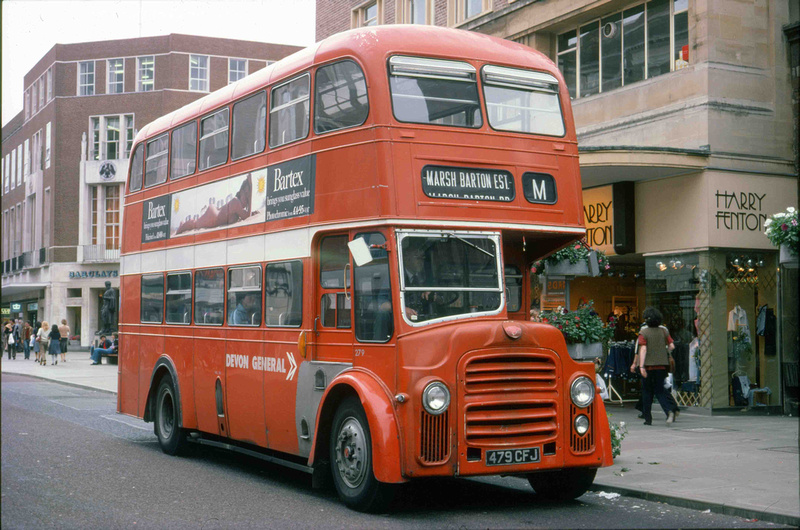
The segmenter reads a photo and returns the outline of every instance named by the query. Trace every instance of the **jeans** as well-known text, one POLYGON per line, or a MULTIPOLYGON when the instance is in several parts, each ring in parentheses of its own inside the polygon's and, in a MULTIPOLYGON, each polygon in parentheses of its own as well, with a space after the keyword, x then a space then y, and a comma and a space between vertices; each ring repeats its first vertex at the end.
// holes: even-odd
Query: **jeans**
POLYGON ((652 410, 653 397, 657 398, 662 408, 666 414, 673 412, 677 408, 667 396, 667 391, 664 387, 664 381, 668 373, 667 370, 647 370, 647 378, 642 378, 642 386, 643 414, 646 423, 652 423, 652 410))
POLYGON ((30 349, 31 351, 29 339, 23 342, 23 345, 24 359, 28 360, 30 357, 30 349))
POLYGON ((114 352, 113 347, 105 349, 101 348, 95 348, 93 347, 91 351, 91 360, 95 363, 101 363, 102 355, 105 354, 110 354, 114 352))

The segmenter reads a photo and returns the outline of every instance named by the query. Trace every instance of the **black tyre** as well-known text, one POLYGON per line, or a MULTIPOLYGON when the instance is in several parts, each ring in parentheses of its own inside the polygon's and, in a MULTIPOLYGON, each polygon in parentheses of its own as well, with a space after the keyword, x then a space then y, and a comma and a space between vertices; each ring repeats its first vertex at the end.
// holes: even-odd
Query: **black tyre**
POLYGON ((592 484, 597 472, 597 468, 570 468, 562 470, 541 472, 528 475, 529 482, 539 498, 552 501, 565 501, 574 499, 584 494, 592 484))
POLYGON ((365 413, 358 399, 351 397, 343 400, 334 416, 330 442, 330 457, 333 480, 340 499, 350 508, 365 512, 374 512, 382 510, 391 502, 394 492, 394 486, 380 482, 374 477, 371 435, 365 413))
POLYGON ((154 430, 163 452, 170 455, 179 455, 185 452, 187 444, 185 430, 179 427, 179 403, 171 377, 167 376, 162 378, 157 391, 155 404, 154 425, 154 430))

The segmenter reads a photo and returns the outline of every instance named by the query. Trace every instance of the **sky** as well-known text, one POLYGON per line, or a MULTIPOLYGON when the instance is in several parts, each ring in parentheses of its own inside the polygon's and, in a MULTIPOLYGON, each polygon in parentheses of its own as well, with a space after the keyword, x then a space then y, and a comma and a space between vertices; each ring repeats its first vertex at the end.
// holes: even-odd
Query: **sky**
POLYGON ((304 46, 313 45, 315 30, 315 0, 61 0, 57 1, 35 0, 2 0, 2 126, 23 110, 24 76, 55 44, 61 44, 164 35, 172 33, 190 34, 304 46))

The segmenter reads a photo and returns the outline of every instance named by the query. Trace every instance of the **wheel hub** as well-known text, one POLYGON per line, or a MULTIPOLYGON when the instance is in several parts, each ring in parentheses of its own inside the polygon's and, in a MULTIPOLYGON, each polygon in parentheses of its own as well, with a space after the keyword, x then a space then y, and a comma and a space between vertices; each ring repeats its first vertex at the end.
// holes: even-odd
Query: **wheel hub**
POLYGON ((351 417, 344 421, 337 437, 336 448, 336 464, 340 477, 347 486, 354 488, 360 486, 366 477, 368 466, 368 452, 364 431, 359 421, 351 417))

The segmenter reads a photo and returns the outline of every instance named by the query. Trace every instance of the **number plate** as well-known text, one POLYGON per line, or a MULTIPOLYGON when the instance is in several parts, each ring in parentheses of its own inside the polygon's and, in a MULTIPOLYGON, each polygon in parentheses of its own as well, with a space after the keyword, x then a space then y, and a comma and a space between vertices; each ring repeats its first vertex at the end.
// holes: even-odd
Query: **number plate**
POLYGON ((540 447, 534 447, 532 448, 507 450, 492 450, 486 452, 486 466, 522 464, 540 462, 540 447))

